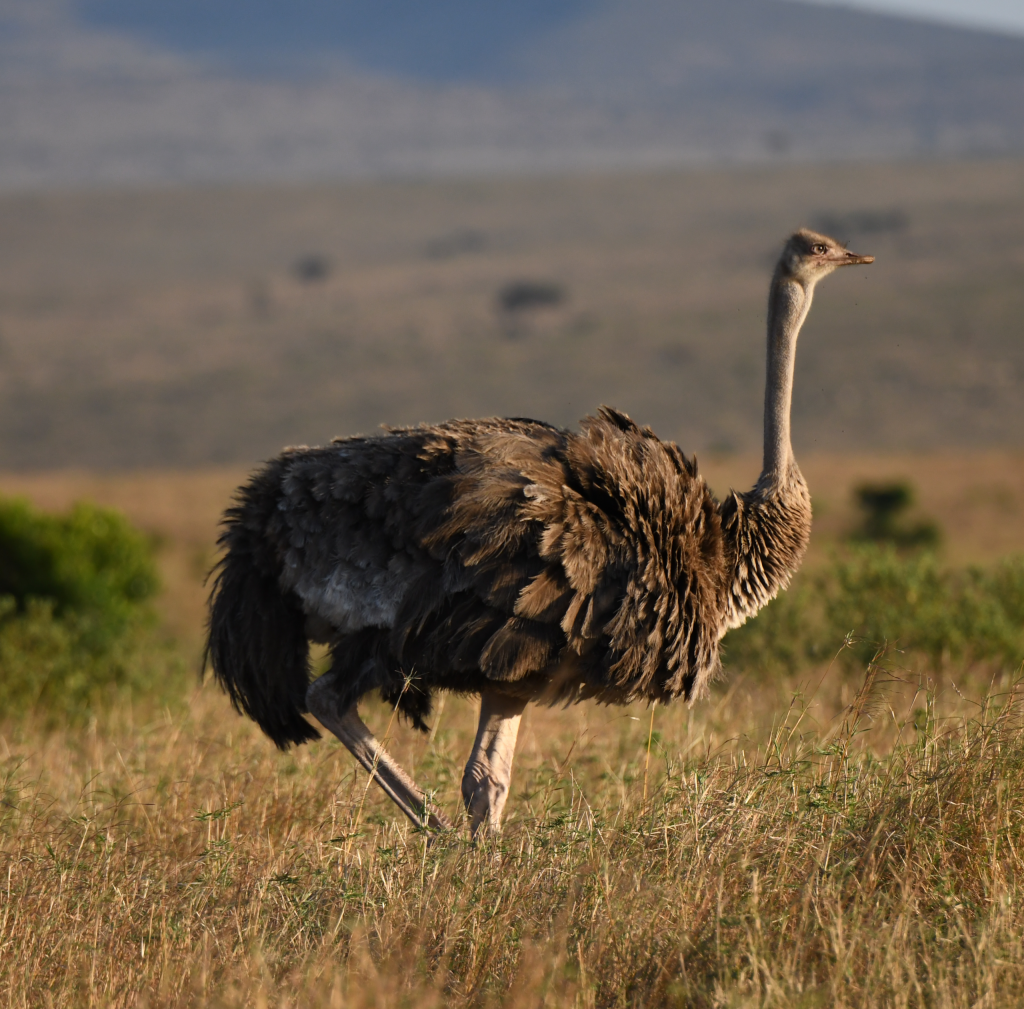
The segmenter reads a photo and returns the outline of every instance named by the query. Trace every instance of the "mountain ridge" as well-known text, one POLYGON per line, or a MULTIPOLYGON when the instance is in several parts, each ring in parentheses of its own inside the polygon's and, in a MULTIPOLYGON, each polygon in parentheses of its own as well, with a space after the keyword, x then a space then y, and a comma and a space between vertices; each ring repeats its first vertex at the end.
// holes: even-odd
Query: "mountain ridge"
MULTIPOLYGON (((0 189, 169 184, 666 167, 719 162, 760 162, 1004 155, 1024 150, 1024 39, 788 0, 692 0, 684 6, 665 0, 609 0, 534 33, 517 34, 487 72, 441 80, 368 67, 358 51, 316 55, 305 77, 279 71, 240 71, 212 53, 174 51, 153 38, 64 16, 59 7, 26 8, 22 0, 5 0, 0 12, 0 36, 0 189)), ((415 42, 416 23, 396 28, 396 50, 415 42)), ((466 0, 445 0, 453 11, 466 0)))

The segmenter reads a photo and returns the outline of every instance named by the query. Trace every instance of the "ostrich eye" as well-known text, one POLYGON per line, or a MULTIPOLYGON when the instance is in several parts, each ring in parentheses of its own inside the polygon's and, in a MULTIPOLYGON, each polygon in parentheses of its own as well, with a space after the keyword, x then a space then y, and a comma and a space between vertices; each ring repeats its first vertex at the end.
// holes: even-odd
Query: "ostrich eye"
POLYGON ((811 252, 816 255, 824 255, 828 250, 826 245, 818 243, 812 246, 811 252))

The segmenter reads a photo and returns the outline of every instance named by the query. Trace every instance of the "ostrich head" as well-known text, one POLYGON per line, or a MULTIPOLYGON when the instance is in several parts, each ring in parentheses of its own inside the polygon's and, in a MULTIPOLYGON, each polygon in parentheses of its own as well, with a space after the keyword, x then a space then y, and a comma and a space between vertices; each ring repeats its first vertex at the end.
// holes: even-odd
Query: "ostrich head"
POLYGON ((792 235, 785 246, 779 263, 780 271, 805 287, 812 286, 839 267, 848 265, 871 264, 875 257, 858 255, 847 250, 843 244, 829 237, 804 228, 792 235))

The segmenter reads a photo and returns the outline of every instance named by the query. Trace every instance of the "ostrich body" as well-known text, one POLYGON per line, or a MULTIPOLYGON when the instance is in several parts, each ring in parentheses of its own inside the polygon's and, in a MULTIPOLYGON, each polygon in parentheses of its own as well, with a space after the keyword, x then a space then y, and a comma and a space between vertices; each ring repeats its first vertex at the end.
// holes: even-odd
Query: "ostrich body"
POLYGON ((207 656, 236 708, 252 717, 281 749, 319 736, 302 714, 308 712, 339 738, 409 818, 418 825, 447 828, 450 822, 372 736, 357 714, 358 699, 374 688, 421 730, 436 689, 481 695, 480 729, 461 785, 472 828, 498 828, 508 789, 518 724, 527 703, 697 700, 719 668, 719 641, 784 589, 799 565, 809 539, 812 505, 790 445, 790 410, 796 343, 818 280, 842 265, 873 262, 827 237, 803 229, 789 238, 775 271, 769 298, 763 470, 754 490, 716 501, 691 458, 614 409, 603 408, 575 433, 526 419, 487 419, 392 430, 380 437, 338 439, 327 447, 289 449, 255 474, 226 514, 221 543, 225 551, 211 597, 207 656), (329 671, 309 684, 308 641, 330 645, 329 671))

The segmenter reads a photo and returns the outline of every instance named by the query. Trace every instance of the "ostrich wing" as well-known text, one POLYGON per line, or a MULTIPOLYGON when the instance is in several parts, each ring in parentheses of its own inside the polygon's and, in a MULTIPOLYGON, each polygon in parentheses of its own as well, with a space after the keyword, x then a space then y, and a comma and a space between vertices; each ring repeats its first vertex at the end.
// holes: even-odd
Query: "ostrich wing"
POLYGON ((715 670, 727 581, 718 508, 691 460, 621 414, 605 409, 574 434, 531 421, 505 420, 461 422, 395 431, 382 438, 342 440, 325 449, 299 450, 280 459, 282 496, 271 522, 283 563, 282 582, 297 593, 307 611, 334 629, 338 649, 349 648, 359 683, 403 682, 395 669, 416 674, 424 683, 476 691, 482 676, 497 683, 523 683, 523 692, 540 688, 558 663, 573 663, 585 692, 611 701, 695 695, 715 670))
POLYGON ((437 662, 446 644, 455 664, 477 668, 495 682, 517 681, 544 671, 560 660, 573 659, 591 693, 613 698, 691 696, 717 667, 718 618, 725 581, 721 533, 716 506, 694 465, 673 445, 665 444, 621 414, 605 409, 597 418, 587 418, 579 436, 548 428, 486 429, 458 447, 450 476, 445 515, 421 541, 448 576, 430 590, 427 584, 395 625, 403 641, 433 639, 430 655, 437 662), (434 623, 456 594, 463 597, 457 616, 434 623))

